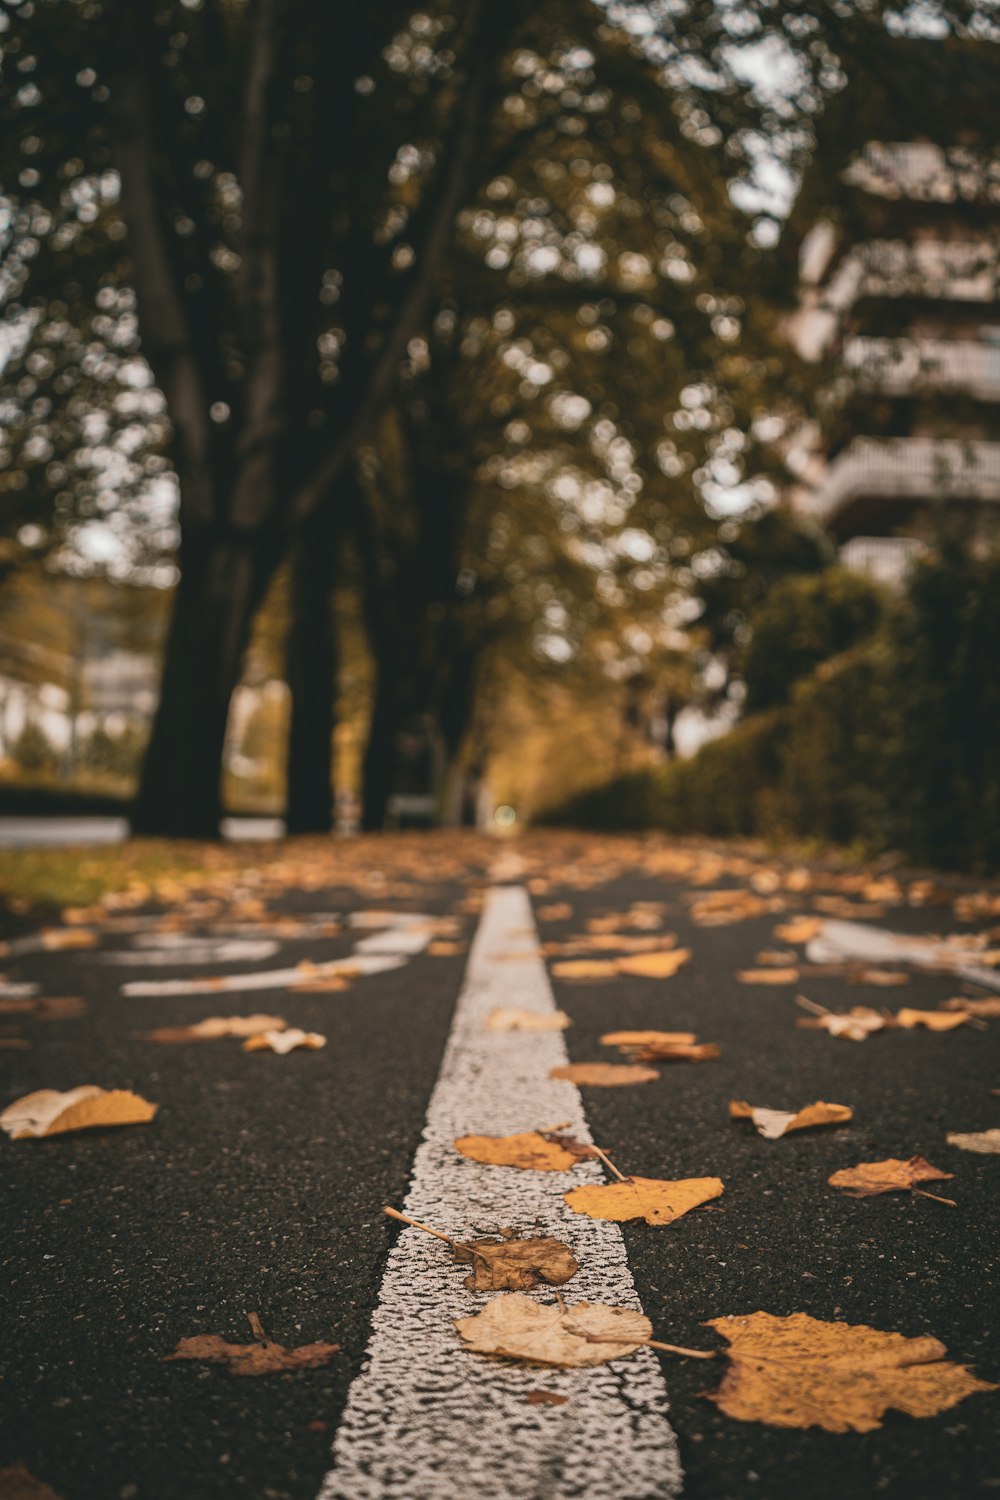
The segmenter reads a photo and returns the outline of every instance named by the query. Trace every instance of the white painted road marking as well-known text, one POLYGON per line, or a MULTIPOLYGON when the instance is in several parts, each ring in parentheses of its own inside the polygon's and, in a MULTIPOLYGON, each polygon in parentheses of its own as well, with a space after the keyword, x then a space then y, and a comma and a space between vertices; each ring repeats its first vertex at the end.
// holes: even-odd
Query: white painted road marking
MULTIPOLYGON (((661 1368, 651 1350, 583 1372, 519 1367, 463 1354, 451 1319, 477 1312, 485 1298, 462 1287, 463 1274, 437 1240, 408 1228, 389 1256, 364 1368, 352 1386, 334 1444, 334 1466, 323 1483, 318 1500, 451 1500, 481 1492, 502 1500, 670 1500, 681 1493, 682 1475, 661 1368), (528 1405, 527 1395, 540 1387, 569 1397, 564 1406, 528 1405)), ((495 887, 488 896, 415 1164, 405 1211, 455 1236, 482 1235, 506 1225, 566 1240, 582 1267, 564 1292, 570 1301, 592 1300, 639 1308, 619 1226, 572 1214, 561 1196, 569 1186, 606 1180, 598 1163, 584 1163, 567 1173, 521 1171, 475 1164, 455 1152, 453 1138, 466 1133, 502 1134, 566 1122, 577 1139, 591 1140, 576 1087, 547 1075, 568 1060, 562 1032, 498 1032, 485 1029, 490 1010, 509 1003, 545 1014, 555 1009, 524 888, 495 887)))

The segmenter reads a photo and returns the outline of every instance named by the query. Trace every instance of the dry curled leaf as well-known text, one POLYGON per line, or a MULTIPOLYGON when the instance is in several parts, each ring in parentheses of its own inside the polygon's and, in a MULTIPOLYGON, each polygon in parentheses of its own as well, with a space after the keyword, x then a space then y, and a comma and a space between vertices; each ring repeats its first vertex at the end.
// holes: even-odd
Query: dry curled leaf
POLYGON ((190 1026, 157 1028, 141 1037, 145 1040, 165 1044, 193 1042, 228 1037, 250 1037, 262 1032, 274 1031, 279 1033, 288 1026, 283 1018, 260 1013, 243 1016, 209 1017, 190 1026))
POLYGON ((539 908, 537 914, 540 921, 553 922, 570 920, 573 915, 573 908, 569 903, 559 902, 550 904, 539 908))
POLYGON ((539 1012, 521 1008, 495 1008, 489 1014, 485 1023, 486 1029, 499 1032, 516 1031, 548 1031, 565 1029, 571 1025, 570 1017, 562 1010, 539 1012))
POLYGON ((774 936, 782 942, 797 944, 805 944, 821 933, 823 926, 822 918, 811 916, 799 916, 775 927, 774 936))
POLYGON ((427 953, 431 956, 454 956, 459 955, 465 951, 466 944, 449 939, 438 939, 428 942, 427 953))
POLYGON ((457 1262, 472 1264, 472 1274, 462 1282, 467 1288, 479 1291, 529 1291, 542 1284, 562 1285, 576 1274, 579 1265, 568 1246, 556 1238, 519 1239, 510 1238, 501 1240, 487 1239, 455 1243, 453 1249, 457 1262))
POLYGON ((73 1131, 149 1122, 155 1117, 158 1107, 130 1091, 118 1090, 107 1091, 92 1084, 64 1092, 53 1090, 40 1090, 23 1097, 8 1106, 0 1114, 0 1127, 14 1140, 48 1137, 73 1131))
POLYGON ((921 1156, 917 1155, 909 1159, 888 1159, 877 1162, 862 1162, 853 1167, 837 1171, 828 1178, 829 1185, 846 1190, 849 1197, 864 1198, 891 1192, 912 1190, 921 1182, 948 1180, 955 1175, 935 1168, 921 1156))
POLYGON ((886 1028, 889 1023, 884 1015, 868 1007, 854 1007, 851 1011, 844 1013, 827 1012, 819 1016, 798 1018, 797 1025, 802 1028, 826 1030, 831 1036, 857 1041, 865 1041, 870 1034, 886 1028))
POLYGON ((728 1417, 786 1428, 818 1427, 834 1433, 871 1431, 880 1427, 883 1413, 892 1408, 919 1419, 949 1409, 970 1394, 998 1388, 978 1379, 964 1366, 945 1361, 946 1347, 932 1337, 911 1338, 862 1325, 822 1322, 800 1312, 784 1318, 757 1311, 749 1316, 716 1318, 707 1323, 728 1341, 728 1368, 719 1390, 709 1397, 728 1417))
POLYGON ((896 987, 910 984, 910 977, 907 972, 900 970, 859 966, 851 966, 848 972, 849 981, 853 984, 880 987, 896 987))
POLYGON ((4 1500, 60 1500, 60 1496, 49 1485, 37 1479, 21 1462, 8 1467, 0 1468, 0 1497, 4 1500))
POLYGON ((798 961, 798 956, 793 950, 763 950, 755 955, 755 965, 766 967, 786 967, 796 965, 798 961))
POLYGON ((568 1403, 569 1398, 549 1390, 538 1389, 529 1392, 525 1398, 526 1405, 543 1405, 560 1406, 568 1403))
POLYGON ((700 1062, 719 1059, 720 1053, 719 1045, 712 1043, 678 1043, 654 1042, 643 1045, 621 1048, 624 1054, 639 1062, 681 1061, 700 1062))
POLYGON ((0 998, 0 1015, 30 1015, 41 1021, 53 1021, 76 1018, 84 1014, 87 1009, 86 1001, 79 997, 55 997, 26 996, 0 998))
POLYGON ((962 1011, 932 1011, 904 1008, 896 1013, 895 1021, 898 1026, 907 1029, 922 1027, 930 1031, 945 1032, 966 1024, 969 1013, 962 1011))
POLYGON ((612 1064, 596 1062, 561 1066, 550 1070, 549 1078, 566 1080, 579 1086, 614 1087, 635 1085, 657 1080, 660 1075, 655 1069, 635 1064, 612 1064))
POLYGON ((269 1050, 280 1055, 285 1055, 296 1049, 319 1050, 326 1046, 328 1040, 322 1034, 304 1031, 297 1028, 288 1028, 284 1030, 266 1030, 248 1037, 243 1044, 243 1051, 258 1051, 269 1050))
POLYGON ((788 1112, 756 1107, 744 1101, 731 1101, 729 1105, 730 1117, 734 1119, 750 1119, 759 1134, 768 1139, 777 1139, 791 1132, 821 1126, 845 1123, 853 1118, 853 1111, 847 1106, 818 1101, 795 1112, 788 1112))
POLYGON ((965 997, 957 997, 946 1000, 942 1005, 943 1010, 951 1012, 961 1011, 970 1016, 981 1018, 1000 1018, 1000 996, 992 996, 976 999, 965 997))
POLYGON ((249 1376, 316 1368, 326 1365, 340 1348, 338 1344, 320 1342, 289 1348, 268 1340, 256 1314, 248 1314, 256 1342, 248 1344, 233 1344, 216 1335, 199 1335, 181 1339, 173 1353, 164 1357, 166 1362, 187 1360, 226 1363, 231 1374, 249 1376))
POLYGON ((723 1182, 717 1177, 665 1180, 630 1177, 624 1181, 595 1185, 587 1185, 568 1191, 562 1196, 573 1211, 595 1219, 623 1222, 638 1219, 654 1225, 670 1224, 691 1210, 723 1194, 723 1182))
POLYGON ((542 1305, 517 1292, 494 1298, 477 1316, 454 1320, 466 1351, 528 1362, 570 1368, 593 1366, 629 1355, 652 1338, 652 1326, 644 1315, 631 1309, 583 1302, 567 1307, 542 1305))
POLYGON ((462 1155, 481 1164, 505 1166, 523 1169, 547 1171, 567 1171, 580 1160, 594 1155, 591 1149, 569 1137, 533 1131, 497 1137, 484 1135, 467 1135, 454 1140, 455 1147, 462 1155))
POLYGON ((571 959, 552 964, 552 973, 555 978, 574 980, 606 979, 615 977, 618 971, 615 960, 571 959))
POLYGON ((736 978, 743 984, 767 984, 782 985, 794 983, 800 978, 800 969, 791 967, 783 968, 768 968, 750 969, 737 971, 736 978))
POLYGON ((673 948, 633 954, 617 959, 616 966, 618 972, 632 976, 654 978, 664 978, 673 976, 691 957, 691 950, 683 948, 673 948))
POLYGON ((1000 1129, 991 1129, 982 1132, 972 1133, 949 1133, 946 1137, 947 1143, 963 1150, 981 1154, 1000 1154, 1000 1129))

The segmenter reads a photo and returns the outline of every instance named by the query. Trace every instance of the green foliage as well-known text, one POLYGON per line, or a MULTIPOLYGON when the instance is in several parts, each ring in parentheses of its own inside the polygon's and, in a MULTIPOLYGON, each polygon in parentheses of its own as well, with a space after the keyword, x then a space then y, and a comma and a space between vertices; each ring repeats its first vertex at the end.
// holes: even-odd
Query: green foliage
POLYGON ((788 699, 792 686, 815 670, 820 663, 848 650, 873 633, 882 615, 882 595, 864 578, 843 568, 830 568, 818 574, 790 578, 778 584, 748 620, 752 633, 743 664, 747 713, 753 713, 779 705, 788 699))
POLYGON ((11 748, 11 758, 21 770, 30 773, 54 769, 57 761, 56 751, 42 726, 34 719, 29 718, 11 748))
POLYGON ((661 827, 679 833, 707 833, 720 836, 805 837, 895 851, 921 864, 981 871, 1000 869, 1000 687, 995 668, 1000 655, 1000 552, 985 556, 948 544, 916 568, 907 592, 870 640, 822 665, 796 685, 784 706, 751 717, 688 761, 622 779, 559 810, 552 820, 598 827, 661 827))

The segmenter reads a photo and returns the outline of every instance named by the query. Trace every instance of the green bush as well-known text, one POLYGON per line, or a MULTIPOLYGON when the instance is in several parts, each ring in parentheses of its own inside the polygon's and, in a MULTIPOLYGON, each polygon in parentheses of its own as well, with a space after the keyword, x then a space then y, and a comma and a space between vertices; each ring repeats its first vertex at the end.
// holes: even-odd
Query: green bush
POLYGON ((749 715, 787 702, 794 684, 811 674, 821 663, 848 650, 873 634, 883 615, 883 594, 864 578, 843 568, 830 568, 818 574, 790 578, 778 583, 749 619, 751 637, 744 656, 743 675, 746 688, 745 710, 749 715))
POLYGON ((672 832, 723 836, 803 837, 863 845, 871 851, 894 850, 919 863, 981 871, 1000 868, 1000 555, 975 556, 967 549, 946 546, 917 566, 905 595, 887 609, 881 627, 869 641, 823 664, 793 686, 784 706, 750 715, 728 735, 706 745, 695 757, 621 779, 560 810, 558 821, 605 828, 659 827, 672 832))

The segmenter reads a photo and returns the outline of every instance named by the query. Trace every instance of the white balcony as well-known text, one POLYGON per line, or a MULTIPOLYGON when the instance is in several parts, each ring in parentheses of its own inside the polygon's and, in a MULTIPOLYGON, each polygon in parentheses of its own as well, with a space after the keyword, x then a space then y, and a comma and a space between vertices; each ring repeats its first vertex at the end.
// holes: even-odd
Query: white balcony
POLYGON ((930 502, 949 499, 994 503, 1000 502, 1000 442, 912 437, 899 439, 858 438, 828 466, 825 475, 805 502, 806 511, 821 524, 828 524, 856 500, 930 502))
POLYGON ((993 343, 966 341, 924 340, 857 337, 848 341, 844 349, 843 362, 846 369, 856 374, 864 387, 893 395, 903 395, 923 391, 962 391, 985 401, 1000 401, 1000 341, 993 343))
POLYGON ((889 588, 901 588, 915 560, 927 551, 925 544, 917 539, 909 537, 878 537, 859 535, 851 538, 839 550, 840 561, 845 567, 889 588))

